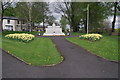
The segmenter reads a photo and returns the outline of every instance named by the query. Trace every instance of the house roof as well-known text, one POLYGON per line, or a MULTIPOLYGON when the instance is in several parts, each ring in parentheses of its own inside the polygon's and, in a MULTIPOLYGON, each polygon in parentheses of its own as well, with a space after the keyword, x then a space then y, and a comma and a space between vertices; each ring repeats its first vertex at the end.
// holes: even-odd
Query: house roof
POLYGON ((3 19, 7 19, 16 20, 26 20, 24 19, 15 17, 3 16, 3 19))

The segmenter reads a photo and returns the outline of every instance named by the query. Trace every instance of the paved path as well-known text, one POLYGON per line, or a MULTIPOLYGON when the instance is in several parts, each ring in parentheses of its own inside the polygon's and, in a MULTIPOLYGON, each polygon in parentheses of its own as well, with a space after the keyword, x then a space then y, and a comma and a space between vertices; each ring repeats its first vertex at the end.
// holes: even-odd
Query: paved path
POLYGON ((113 62, 108 61, 97 57, 93 55, 79 47, 65 40, 64 41, 64 37, 51 37, 51 38, 56 45, 58 49, 65 58, 64 62, 53 67, 39 67, 31 66, 27 65, 22 62, 21 62, 15 58, 11 57, 12 56, 8 54, 3 51, 3 77, 6 78, 117 78, 118 72, 118 64, 113 62))

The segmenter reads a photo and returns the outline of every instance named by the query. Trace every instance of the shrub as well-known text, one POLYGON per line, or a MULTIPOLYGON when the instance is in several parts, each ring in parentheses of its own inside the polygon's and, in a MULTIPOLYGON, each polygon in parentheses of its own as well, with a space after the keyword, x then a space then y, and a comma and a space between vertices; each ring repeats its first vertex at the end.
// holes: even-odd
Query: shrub
POLYGON ((116 33, 120 32, 120 28, 114 30, 116 31, 114 32, 118 32, 116 33))
POLYGON ((5 38, 16 40, 23 41, 24 42, 28 42, 34 39, 35 36, 31 34, 24 33, 18 34, 20 33, 13 33, 15 34, 11 34, 5 35, 5 38))
POLYGON ((102 37, 102 35, 98 34, 84 34, 86 35, 82 35, 81 34, 80 39, 83 39, 91 41, 97 41, 101 39, 102 37))

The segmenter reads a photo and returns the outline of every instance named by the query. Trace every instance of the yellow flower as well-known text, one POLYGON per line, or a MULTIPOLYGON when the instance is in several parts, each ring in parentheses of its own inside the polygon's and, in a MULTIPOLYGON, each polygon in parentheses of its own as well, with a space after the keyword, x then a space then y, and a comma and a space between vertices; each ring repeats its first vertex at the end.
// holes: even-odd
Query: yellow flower
POLYGON ((14 34, 9 34, 4 36, 7 38, 17 39, 20 40, 25 41, 29 41, 33 39, 34 39, 35 36, 31 34, 24 33, 18 34, 20 33, 16 33, 14 34))
POLYGON ((99 34, 84 34, 86 35, 81 35, 80 37, 81 39, 85 39, 95 41, 101 39, 103 36, 99 34))

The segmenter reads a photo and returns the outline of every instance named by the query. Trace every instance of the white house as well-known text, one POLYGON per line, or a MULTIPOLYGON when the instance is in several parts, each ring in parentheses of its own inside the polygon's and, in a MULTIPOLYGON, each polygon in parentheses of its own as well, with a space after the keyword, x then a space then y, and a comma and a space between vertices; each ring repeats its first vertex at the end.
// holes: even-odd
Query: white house
POLYGON ((2 27, 3 25, 3 30, 14 31, 19 31, 26 30, 26 26, 25 21, 26 20, 18 18, 14 17, 11 17, 3 16, 3 22, 2 27))

